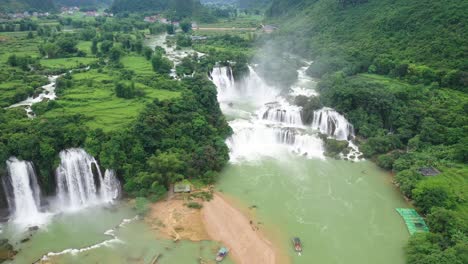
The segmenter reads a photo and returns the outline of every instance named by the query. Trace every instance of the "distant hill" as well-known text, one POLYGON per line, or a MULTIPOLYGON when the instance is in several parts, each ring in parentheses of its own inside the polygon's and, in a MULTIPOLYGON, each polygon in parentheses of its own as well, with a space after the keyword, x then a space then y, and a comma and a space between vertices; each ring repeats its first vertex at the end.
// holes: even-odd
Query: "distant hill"
POLYGON ((200 7, 201 5, 199 0, 114 0, 114 1, 111 7, 112 12, 116 13, 129 12, 138 12, 161 11, 174 11, 175 15, 179 17, 191 16, 194 10, 200 7))
POLYGON ((111 5, 113 1, 114 0, 54 0, 57 5, 64 6, 78 6, 82 7, 85 6, 89 7, 90 6, 94 6, 111 5))
POLYGON ((207 4, 228 5, 235 5, 241 8, 263 8, 267 7, 268 4, 272 2, 272 0, 201 0, 200 2, 203 4, 207 4))
POLYGON ((34 11, 50 11, 55 9, 55 5, 53 0, 0 0, 0 12, 11 12, 34 11))
POLYGON ((0 0, 0 12, 12 12, 35 11, 55 11, 58 7, 63 6, 74 6, 85 7, 104 6, 108 6, 112 4, 113 0, 0 0))
POLYGON ((448 69, 468 70, 468 65, 466 61, 468 50, 466 43, 468 28, 466 24, 468 20, 468 2, 463 0, 434 1, 430 0, 274 0, 266 13, 270 20, 280 25, 280 30, 284 40, 294 40, 287 43, 289 49, 309 54, 313 57, 327 55, 334 56, 338 55, 347 58, 360 56, 359 60, 372 60, 378 56, 382 57, 387 56, 394 61, 406 61, 426 65, 435 69, 448 69))

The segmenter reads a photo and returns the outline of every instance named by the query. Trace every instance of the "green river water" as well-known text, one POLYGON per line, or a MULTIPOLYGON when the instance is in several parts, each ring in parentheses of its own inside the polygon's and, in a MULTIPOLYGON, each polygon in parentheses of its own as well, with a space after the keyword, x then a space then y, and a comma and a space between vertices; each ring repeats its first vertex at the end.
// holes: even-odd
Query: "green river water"
MULTIPOLYGON (((205 241, 198 243, 183 241, 177 243, 157 237, 156 233, 149 228, 142 220, 134 219, 136 212, 123 202, 110 210, 102 207, 96 207, 82 210, 76 213, 66 213, 54 216, 46 226, 42 227, 26 243, 19 243, 19 240, 27 236, 23 233, 7 228, 6 236, 15 241, 14 245, 21 250, 12 262, 22 264, 33 263, 49 252, 59 252, 69 249, 81 249, 98 244, 104 241, 113 239, 113 237, 103 234, 110 229, 115 229, 114 233, 118 240, 111 241, 104 245, 80 252, 70 252, 57 256, 50 256, 51 263, 82 264, 86 263, 119 264, 149 264, 157 254, 162 254, 158 264, 170 264, 177 263, 198 264, 200 258, 206 260, 213 260, 220 244, 210 241, 205 241), (121 224, 125 218, 129 222, 121 224)), ((234 263, 227 258, 226 263, 234 263)), ((215 263, 211 261, 205 263, 215 263)))
POLYGON ((310 160, 299 157, 289 156, 280 161, 271 159, 249 164, 244 163, 231 165, 226 168, 218 185, 218 189, 229 196, 239 200, 246 210, 255 211, 256 219, 265 225, 267 236, 281 247, 294 263, 347 264, 362 264, 366 263, 393 264, 404 263, 403 247, 408 239, 408 235, 405 225, 394 208, 407 206, 404 200, 391 183, 389 175, 383 172, 370 162, 362 162, 354 163, 330 159, 324 160, 310 160), (293 252, 290 240, 294 236, 300 237, 303 244, 303 254, 299 256, 293 252), (257 209, 246 209, 254 204, 257 209))

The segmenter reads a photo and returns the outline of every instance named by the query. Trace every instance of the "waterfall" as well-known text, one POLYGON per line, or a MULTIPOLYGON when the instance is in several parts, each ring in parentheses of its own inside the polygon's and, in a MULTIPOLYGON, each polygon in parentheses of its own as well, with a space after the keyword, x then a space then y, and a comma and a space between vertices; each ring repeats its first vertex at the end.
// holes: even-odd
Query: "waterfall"
POLYGON ((96 160, 82 149, 70 149, 60 152, 61 165, 56 169, 57 185, 57 190, 59 202, 62 208, 70 208, 75 209, 105 202, 111 201, 119 193, 120 187, 113 171, 107 171, 105 177, 102 176, 99 166, 96 160), (93 167, 96 174, 93 173, 93 167))
POLYGON ((219 87, 218 91, 218 95, 222 98, 224 97, 228 97, 227 95, 234 93, 236 93, 235 86, 235 84, 232 73, 232 69, 229 67, 215 67, 212 72, 211 74, 211 78, 214 84, 218 87, 219 87))
POLYGON ((330 108, 323 108, 315 112, 312 126, 304 126, 301 116, 302 108, 292 104, 287 100, 299 96, 305 96, 309 97, 318 95, 315 89, 317 82, 306 75, 306 70, 311 63, 306 61, 306 65, 298 70, 298 80, 291 88, 290 94, 283 97, 279 90, 266 84, 258 75, 253 67, 249 66, 249 74, 239 81, 234 81, 231 67, 215 67, 209 77, 217 87, 219 103, 224 114, 231 118, 230 125, 234 133, 226 142, 230 150, 230 162, 253 161, 266 157, 279 159, 283 158, 285 153, 292 153, 310 158, 324 158, 323 141, 318 137, 317 132, 325 134, 338 140, 349 140, 350 150, 347 155, 341 157, 357 161, 361 155, 357 146, 350 141, 354 138, 354 128, 342 115, 330 108))
POLYGON ((341 115, 333 109, 329 108, 322 108, 322 109, 315 111, 312 126, 313 129, 320 131, 322 133, 335 138, 338 140, 351 140, 354 136, 354 129, 352 125, 347 121, 345 117, 341 115))
POLYGON ((260 116, 265 120, 276 122, 283 123, 293 126, 299 126, 299 127, 303 125, 301 115, 301 107, 291 105, 285 102, 276 102, 272 103, 267 103, 259 112, 260 116))
POLYGON ((3 179, 3 185, 7 198, 10 213, 13 221, 28 224, 34 224, 41 219, 40 204, 40 190, 32 163, 30 162, 18 160, 17 158, 11 157, 7 162, 8 176, 3 179))
POLYGON ((215 67, 211 73, 211 79, 218 89, 218 101, 222 104, 232 104, 233 100, 239 103, 247 103, 256 106, 260 106, 266 103, 274 101, 279 93, 277 89, 269 86, 262 80, 251 66, 249 66, 249 75, 238 83, 234 81, 232 70, 231 67, 215 67))
POLYGON ((111 202, 119 198, 121 188, 120 183, 116 177, 114 170, 109 170, 109 169, 105 171, 105 174, 103 179, 102 192, 102 197, 105 202, 111 202))
POLYGON ((304 127, 301 116, 302 108, 291 104, 281 95, 279 90, 266 84, 258 75, 253 68, 249 66, 249 74, 242 80, 235 82, 232 76, 232 70, 228 67, 215 67, 211 75, 211 79, 218 89, 218 99, 224 113, 235 118, 230 123, 234 133, 226 142, 230 150, 230 162, 238 162, 243 160, 254 161, 266 157, 281 159, 288 153, 292 153, 310 158, 323 158, 322 141, 304 127))

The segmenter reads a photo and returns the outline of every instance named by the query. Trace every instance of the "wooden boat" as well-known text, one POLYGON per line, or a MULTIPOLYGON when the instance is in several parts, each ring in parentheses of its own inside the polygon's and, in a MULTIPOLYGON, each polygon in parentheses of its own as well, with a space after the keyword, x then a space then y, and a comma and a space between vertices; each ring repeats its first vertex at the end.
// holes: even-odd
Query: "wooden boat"
POLYGON ((229 252, 227 248, 223 247, 221 247, 217 254, 216 258, 214 259, 218 262, 220 262, 227 256, 228 252, 229 252))
POLYGON ((302 245, 300 239, 298 237, 294 237, 292 240, 294 248, 295 251, 298 252, 302 252, 302 245))

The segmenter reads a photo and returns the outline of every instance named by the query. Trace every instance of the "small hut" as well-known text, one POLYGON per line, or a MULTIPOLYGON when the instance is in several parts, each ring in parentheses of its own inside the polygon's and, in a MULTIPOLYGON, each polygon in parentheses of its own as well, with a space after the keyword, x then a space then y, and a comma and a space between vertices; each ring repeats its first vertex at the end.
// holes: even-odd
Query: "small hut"
POLYGON ((189 183, 183 182, 179 182, 174 185, 174 193, 190 193, 191 191, 191 187, 189 183))
POLYGON ((441 173, 439 171, 433 167, 422 167, 418 169, 421 174, 422 175, 426 177, 435 176, 441 173))

